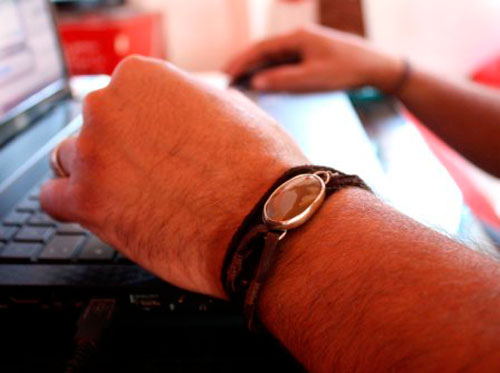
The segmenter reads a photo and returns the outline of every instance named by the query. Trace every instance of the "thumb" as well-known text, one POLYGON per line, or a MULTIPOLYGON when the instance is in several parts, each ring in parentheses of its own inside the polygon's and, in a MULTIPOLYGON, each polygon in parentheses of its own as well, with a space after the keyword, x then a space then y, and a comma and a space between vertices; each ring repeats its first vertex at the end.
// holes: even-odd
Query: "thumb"
POLYGON ((40 202, 43 210, 58 220, 65 221, 75 221, 76 215, 73 213, 72 202, 69 197, 69 178, 58 178, 56 179, 51 179, 43 185, 40 191, 40 202))
POLYGON ((310 78, 310 73, 304 65, 292 65, 288 66, 284 66, 263 71, 255 75, 252 80, 252 88, 259 90, 272 91, 307 91, 312 89, 309 82, 310 78))

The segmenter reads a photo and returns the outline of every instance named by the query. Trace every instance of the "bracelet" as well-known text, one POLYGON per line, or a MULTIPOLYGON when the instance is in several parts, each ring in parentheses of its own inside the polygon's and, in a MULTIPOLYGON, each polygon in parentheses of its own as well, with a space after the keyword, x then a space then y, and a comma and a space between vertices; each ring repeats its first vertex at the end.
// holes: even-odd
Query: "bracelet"
POLYGON ((395 96, 395 95, 399 94, 401 90, 405 87, 409 80, 411 76, 411 72, 412 72, 411 66, 408 60, 404 60, 403 63, 403 69, 398 78, 392 89, 386 92, 386 94, 395 96))
POLYGON ((320 206, 325 198, 344 188, 352 186, 361 188, 371 192, 370 188, 357 176, 344 174, 336 170, 327 167, 307 165, 293 168, 283 174, 264 195, 244 220, 234 235, 226 253, 221 273, 221 280, 225 291, 230 300, 242 310, 247 327, 251 330, 265 330, 258 320, 256 312, 258 302, 261 291, 272 271, 280 252, 278 244, 285 236, 288 229, 293 229, 305 223, 320 206), (323 188, 323 194, 318 196, 302 214, 285 221, 275 221, 266 214, 269 203, 277 191, 296 180, 300 181, 307 179, 320 183, 323 188))

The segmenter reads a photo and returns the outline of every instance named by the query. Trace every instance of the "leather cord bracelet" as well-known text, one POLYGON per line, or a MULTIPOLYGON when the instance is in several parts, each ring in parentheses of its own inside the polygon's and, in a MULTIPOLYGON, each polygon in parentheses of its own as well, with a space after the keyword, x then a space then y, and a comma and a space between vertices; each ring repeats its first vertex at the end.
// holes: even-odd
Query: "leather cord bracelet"
POLYGON ((398 95, 407 84, 412 74, 412 70, 410 62, 407 60, 403 60, 403 67, 401 72, 398 77, 397 81, 396 81, 391 89, 384 93, 390 95, 394 96, 398 95))
POLYGON ((247 216, 233 237, 225 256, 221 274, 221 280, 227 295, 232 302, 242 309, 247 326, 251 330, 262 328, 256 316, 256 310, 261 290, 272 272, 273 267, 280 252, 278 246, 280 240, 284 238, 288 229, 294 229, 305 223, 321 205, 325 198, 346 187, 358 187, 371 192, 370 188, 356 175, 347 175, 328 167, 307 165, 293 168, 284 173, 270 188, 247 216))

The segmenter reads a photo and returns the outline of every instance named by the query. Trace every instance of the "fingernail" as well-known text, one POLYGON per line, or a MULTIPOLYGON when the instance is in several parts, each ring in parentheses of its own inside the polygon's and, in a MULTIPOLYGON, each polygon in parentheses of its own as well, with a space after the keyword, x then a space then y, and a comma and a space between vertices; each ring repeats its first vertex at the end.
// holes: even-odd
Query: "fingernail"
POLYGON ((254 88, 259 89, 265 89, 267 86, 267 82, 265 78, 261 77, 257 77, 253 80, 252 84, 254 88))

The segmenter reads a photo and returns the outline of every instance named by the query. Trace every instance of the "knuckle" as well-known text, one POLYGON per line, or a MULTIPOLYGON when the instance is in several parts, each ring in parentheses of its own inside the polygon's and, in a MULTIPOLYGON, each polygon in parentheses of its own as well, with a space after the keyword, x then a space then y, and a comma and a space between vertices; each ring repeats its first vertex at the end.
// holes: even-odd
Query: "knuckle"
POLYGON ((165 61, 161 63, 161 68, 171 75, 178 74, 180 70, 172 63, 168 61, 165 61))
POLYGON ((135 76, 142 70, 142 66, 147 63, 146 62, 144 57, 137 55, 130 55, 121 60, 117 65, 114 70, 112 74, 111 79, 109 86, 112 87, 121 84, 130 80, 135 76))
POLYGON ((131 70, 134 70, 142 66, 146 63, 146 58, 142 56, 135 54, 128 56, 121 60, 116 67, 113 74, 114 75, 122 73, 127 73, 131 70))
POLYGON ((104 99, 106 87, 102 89, 98 90, 92 92, 87 95, 86 96, 83 101, 83 112, 86 113, 93 113, 98 111, 101 106, 104 99))
POLYGON ((163 60, 137 55, 132 55, 125 58, 118 64, 113 73, 108 88, 116 95, 125 97, 131 94, 132 91, 141 90, 155 83, 159 79, 174 75, 173 73, 177 70, 175 66, 163 60))
POLYGON ((153 68, 162 66, 163 67, 171 65, 163 60, 157 59, 136 54, 133 54, 122 59, 115 68, 115 70, 113 71, 111 83, 115 82, 131 76, 134 77, 148 72, 155 69, 153 68))

